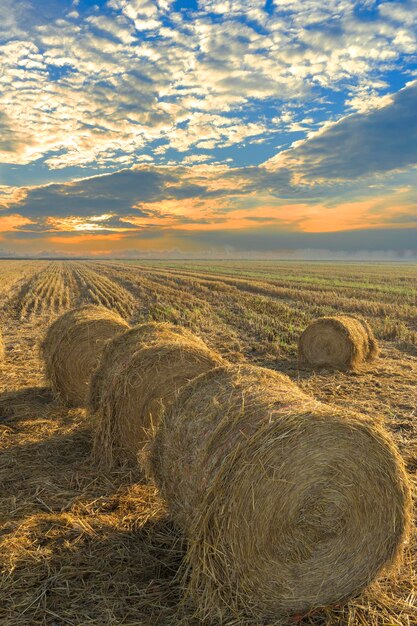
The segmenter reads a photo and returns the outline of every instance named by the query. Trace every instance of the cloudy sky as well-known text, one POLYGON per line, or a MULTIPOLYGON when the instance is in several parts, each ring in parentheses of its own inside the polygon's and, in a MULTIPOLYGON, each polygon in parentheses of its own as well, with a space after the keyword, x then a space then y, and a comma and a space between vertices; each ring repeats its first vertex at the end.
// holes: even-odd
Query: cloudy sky
POLYGON ((0 0, 0 255, 189 256, 276 256, 378 258, 410 258, 417 255, 417 0, 78 0, 0 0))

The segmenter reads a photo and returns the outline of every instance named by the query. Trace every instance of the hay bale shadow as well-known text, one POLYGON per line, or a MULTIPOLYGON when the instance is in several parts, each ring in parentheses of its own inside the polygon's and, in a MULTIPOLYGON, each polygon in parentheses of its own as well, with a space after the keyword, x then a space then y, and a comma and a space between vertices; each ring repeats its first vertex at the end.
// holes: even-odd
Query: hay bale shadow
POLYGON ((42 413, 48 405, 54 402, 54 398, 51 389, 47 387, 28 387, 23 389, 8 391, 0 394, 0 419, 6 420, 11 419, 15 420, 24 417, 41 412, 42 413))
MULTIPOLYGON (((8 539, 10 543, 14 543, 13 568, 7 575, 3 589, 4 598, 3 613, 7 622, 15 625, 40 624, 128 624, 177 624, 181 590, 175 578, 184 556, 183 542, 167 518, 141 520, 137 528, 123 528, 119 517, 112 512, 84 520, 70 514, 52 515, 40 515, 24 520, 8 539)), ((191 620, 182 623, 193 624, 191 620)))
POLYGON ((47 510, 51 512, 69 510, 75 502, 110 494, 121 486, 144 483, 143 473, 138 468, 128 464, 106 471, 97 467, 91 460, 92 439, 89 427, 78 424, 70 424, 68 433, 54 434, 36 441, 22 442, 19 430, 15 431, 17 441, 3 450, 0 456, 0 480, 2 484, 0 511, 4 508, 4 501, 9 498, 16 502, 9 511, 12 516, 14 510, 47 510))
MULTIPOLYGON (((63 409, 51 402, 49 390, 35 389, 3 394, 9 425, 4 428, 3 448, 0 458, 0 480, 2 487, 0 498, 1 541, 0 564, 2 595, 0 621, 10 626, 82 624, 106 625, 128 623, 163 624, 165 614, 172 616, 177 610, 179 593, 174 582, 177 565, 181 560, 180 541, 166 517, 164 508, 154 487, 142 484, 131 468, 122 466, 107 473, 90 462, 91 433, 80 412, 63 409), (26 402, 31 413, 26 422, 22 417, 22 406, 26 402), (43 410, 46 419, 31 423, 38 409, 43 410), (21 427, 14 424, 21 417, 21 427)), ((165 624, 174 623, 168 617, 165 624)))
MULTIPOLYGON (((268 365, 268 369, 285 374, 295 381, 300 380, 308 379, 317 375, 317 369, 315 369, 306 365, 301 365, 298 359, 283 358, 281 359, 275 359, 274 362, 268 365)), ((324 368, 319 372, 322 374, 335 374, 335 372, 324 368)))

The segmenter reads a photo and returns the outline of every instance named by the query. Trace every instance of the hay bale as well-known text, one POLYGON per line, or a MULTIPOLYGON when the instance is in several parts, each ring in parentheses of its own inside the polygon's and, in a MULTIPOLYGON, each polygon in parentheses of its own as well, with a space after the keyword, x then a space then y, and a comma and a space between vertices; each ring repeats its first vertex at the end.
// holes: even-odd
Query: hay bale
POLYGON ((124 362, 129 360, 133 354, 143 347, 156 342, 165 341, 175 342, 179 337, 179 340, 185 339, 190 342, 196 343, 204 347, 204 343, 200 338, 184 327, 164 322, 148 322, 129 329, 114 337, 104 348, 99 365, 91 377, 88 396, 88 407, 91 413, 95 413, 99 410, 102 394, 109 384, 108 373, 120 368, 124 362))
POLYGON ((184 578, 185 585, 203 617, 210 615, 226 621, 246 617, 253 623, 303 614, 313 608, 338 603, 358 593, 376 577, 383 567, 396 561, 410 526, 410 496, 407 476, 401 459, 390 438, 383 429, 366 418, 325 405, 306 395, 285 375, 252 366, 229 366, 219 368, 197 378, 184 388, 163 418, 152 448, 150 463, 153 474, 175 520, 185 531, 188 541, 184 578))
MULTIPOLYGON (((224 363, 220 356, 210 349, 198 338, 189 337, 187 333, 175 335, 163 328, 159 341, 157 337, 158 329, 147 336, 148 343, 127 356, 122 355, 112 358, 117 341, 107 347, 102 363, 94 384, 100 386, 100 392, 90 391, 90 407, 96 409, 92 419, 95 423, 95 433, 93 447, 93 458, 98 462, 110 465, 115 461, 138 460, 138 455, 153 435, 163 411, 174 399, 179 389, 194 377, 224 363)), ((119 341, 123 343, 123 336, 119 341)))
POLYGON ((339 316, 337 317, 322 317, 312 322, 304 331, 299 339, 298 352, 300 362, 316 367, 329 367, 339 369, 348 369, 355 370, 365 363, 373 361, 379 353, 377 342, 369 325, 365 320, 350 316, 339 316))
POLYGON ((73 406, 82 406, 86 404, 89 380, 92 373, 97 366, 103 349, 106 342, 128 327, 128 323, 115 312, 100 306, 87 305, 67 312, 56 320, 49 328, 41 347, 42 356, 45 362, 46 374, 53 390, 66 405, 73 406))

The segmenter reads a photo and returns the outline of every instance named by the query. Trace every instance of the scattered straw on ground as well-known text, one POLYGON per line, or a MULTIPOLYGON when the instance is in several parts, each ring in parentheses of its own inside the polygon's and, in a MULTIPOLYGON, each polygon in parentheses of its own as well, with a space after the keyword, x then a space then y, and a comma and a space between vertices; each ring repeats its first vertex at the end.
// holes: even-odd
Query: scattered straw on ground
MULTIPOLYGON (((70 409, 55 401, 46 387, 37 347, 46 330, 43 317, 38 315, 18 325, 13 310, 2 316, 2 327, 7 349, 7 363, 0 368, 0 625, 10 626, 201 626, 189 607, 181 603, 178 570, 182 570, 181 543, 154 488, 139 483, 140 474, 130 465, 99 469, 90 462, 91 436, 83 411, 70 409)), ((379 414, 395 437, 414 484, 417 478, 417 359, 405 334, 386 335, 381 344, 382 358, 360 372, 298 369, 292 342, 302 325, 298 316, 317 316, 316 298, 324 296, 322 315, 327 314, 329 305, 345 311, 361 310, 363 314, 374 315, 373 326, 398 333, 396 318, 389 319, 384 298, 397 303, 389 305, 398 317, 408 315, 408 305, 394 293, 377 291, 368 302, 369 289, 361 293, 342 287, 346 297, 340 298, 332 284, 330 265, 320 265, 320 276, 325 277, 319 291, 308 291, 295 284, 290 304, 295 317, 285 320, 278 337, 290 356, 279 360, 251 349, 273 324, 268 311, 254 318, 244 299, 236 316, 236 301, 226 301, 220 291, 213 291, 213 307, 205 306, 201 314, 189 297, 193 286, 178 285, 178 303, 172 315, 174 284, 167 300, 156 281, 149 280, 149 292, 141 287, 142 272, 128 264, 123 265, 138 286, 136 307, 141 319, 172 319, 186 324, 191 314, 195 328, 209 343, 226 353, 228 337, 234 341, 239 323, 240 357, 283 369, 316 398, 367 413, 372 420, 379 414), (215 331, 219 323, 218 310, 223 320, 221 337, 215 331)), ((287 625, 305 626, 413 626, 417 618, 417 543, 414 536, 398 574, 381 579, 358 597, 339 607, 323 608, 287 625)), ((385 275, 375 266, 373 281, 378 285, 385 279, 385 275)), ((290 271, 303 274, 308 270, 305 264, 290 271)), ((351 265, 337 270, 343 275, 353 272, 351 265)), ((387 277, 389 287, 399 284, 394 276, 387 277)), ((286 277, 291 268, 286 264, 279 272, 286 277)), ((230 625, 241 626, 244 622, 241 616, 230 625)), ((413 268, 400 268, 400 277, 413 268)), ((408 323, 415 324, 414 308, 408 323)), ((278 293, 274 298, 289 297, 286 293, 278 293)), ((192 282, 199 286, 198 276, 192 282)))
POLYGON ((2 334, 0 329, 0 362, 4 361, 5 357, 5 346, 2 334))

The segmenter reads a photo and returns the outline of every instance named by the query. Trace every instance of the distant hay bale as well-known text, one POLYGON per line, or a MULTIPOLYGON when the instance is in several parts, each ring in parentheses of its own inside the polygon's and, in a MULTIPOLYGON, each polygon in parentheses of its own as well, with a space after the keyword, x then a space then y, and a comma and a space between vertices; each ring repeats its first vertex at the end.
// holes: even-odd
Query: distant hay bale
POLYGON ((365 320, 350 316, 339 316, 337 317, 322 317, 312 322, 303 332, 299 340, 298 350, 300 362, 308 364, 314 367, 329 367, 339 369, 350 369, 355 370, 365 363, 372 361, 376 358, 379 352, 377 342, 370 327, 365 320))
POLYGON ((82 406, 86 404, 89 380, 92 373, 97 366, 103 349, 107 341, 128 327, 127 322, 115 312, 100 306, 87 305, 67 312, 56 320, 49 328, 41 347, 41 351, 45 362, 46 374, 54 391, 64 403, 70 406, 82 406))
POLYGON ((197 605, 201 616, 216 616, 219 621, 247 617, 254 623, 306 613, 313 608, 338 603, 358 593, 374 579, 385 566, 397 561, 410 526, 410 495, 408 481, 401 458, 391 440, 381 427, 356 414, 325 405, 306 395, 285 375, 252 366, 230 366, 218 368, 199 377, 184 387, 163 418, 152 447, 150 465, 156 481, 177 523, 185 530, 188 546, 184 575, 186 589, 197 605))
POLYGON ((133 354, 142 348, 155 342, 166 341, 175 341, 179 337, 181 342, 184 338, 205 347, 204 343, 200 338, 184 327, 164 322, 149 322, 135 326, 116 336, 108 342, 103 351, 99 365, 91 377, 88 398, 88 407, 91 413, 98 411, 103 390, 108 386, 108 372, 120 367, 122 363, 130 359, 133 354))
POLYGON ((106 349, 99 369, 92 382, 90 394, 90 409, 94 409, 95 433, 93 447, 93 456, 96 461, 110 465, 116 460, 137 460, 138 454, 153 435, 163 411, 174 399, 179 389, 194 377, 224 363, 220 356, 210 349, 199 339, 186 332, 182 334, 175 334, 166 327, 150 329, 137 329, 138 334, 143 334, 142 347, 126 356, 125 349, 130 337, 134 337, 136 333, 127 333, 109 344, 106 349))

